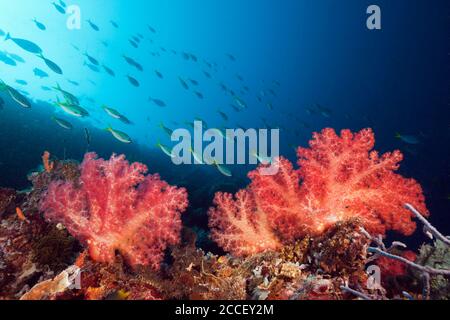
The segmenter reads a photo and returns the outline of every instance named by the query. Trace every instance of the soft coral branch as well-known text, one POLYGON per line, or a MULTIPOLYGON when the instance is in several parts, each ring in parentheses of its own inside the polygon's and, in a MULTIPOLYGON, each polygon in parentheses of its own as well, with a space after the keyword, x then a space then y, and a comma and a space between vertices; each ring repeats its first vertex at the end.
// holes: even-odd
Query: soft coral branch
POLYGON ((399 150, 380 156, 376 151, 372 151, 375 143, 374 135, 371 129, 365 129, 355 134, 348 130, 343 130, 339 136, 333 129, 325 129, 320 133, 315 133, 309 148, 298 148, 299 169, 295 169, 289 161, 281 157, 275 160, 279 170, 275 175, 265 175, 261 167, 250 173, 251 184, 243 191, 239 191, 236 201, 229 195, 226 201, 216 201, 215 208, 210 210, 213 238, 226 250, 239 255, 244 255, 271 249, 278 248, 281 243, 290 242, 307 235, 318 236, 338 222, 354 218, 358 218, 367 231, 382 235, 388 230, 395 230, 409 236, 415 229, 415 224, 411 219, 411 213, 402 205, 406 202, 411 203, 427 216, 428 214, 420 185, 414 179, 407 179, 395 173, 403 157, 399 150), (263 228, 240 228, 235 226, 253 225, 254 221, 264 221, 263 228), (240 205, 239 198, 245 195, 253 200, 247 202, 245 206, 240 205), (244 233, 238 229, 252 229, 251 236, 236 236, 244 233), (228 240, 232 234, 233 242, 228 240), (272 241, 260 241, 261 238, 272 241))
POLYGON ((147 167, 139 163, 128 164, 124 156, 112 156, 110 160, 97 159, 96 153, 87 153, 81 167, 81 176, 78 183, 73 183, 58 181, 51 183, 46 195, 41 204, 41 209, 49 220, 63 223, 71 234, 87 245, 91 256, 94 260, 102 262, 114 262, 116 251, 120 252, 132 266, 141 265, 150 265, 155 268, 159 267, 165 248, 178 242, 181 225, 180 213, 188 206, 186 190, 171 186, 161 180, 158 175, 144 175, 147 171, 147 167))

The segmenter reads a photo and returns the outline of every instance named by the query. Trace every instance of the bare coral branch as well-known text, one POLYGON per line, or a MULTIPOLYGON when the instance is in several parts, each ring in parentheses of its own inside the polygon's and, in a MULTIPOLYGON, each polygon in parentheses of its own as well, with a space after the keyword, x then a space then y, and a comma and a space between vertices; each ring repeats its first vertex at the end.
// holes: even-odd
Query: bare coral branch
POLYGON ((340 286, 340 289, 354 295, 359 298, 365 300, 372 300, 369 296, 363 293, 356 290, 352 289, 347 286, 340 286))
POLYGON ((450 246, 450 239, 445 236, 438 231, 429 221, 425 219, 423 215, 410 204, 408 202, 404 205, 406 209, 410 210, 420 221, 435 237, 443 242, 448 246, 450 246))
POLYGON ((415 263, 403 257, 389 253, 380 249, 381 248, 370 247, 368 250, 369 252, 402 262, 406 264, 410 267, 425 273, 427 273, 435 275, 439 275, 450 276, 450 270, 432 268, 428 266, 423 266, 415 263))

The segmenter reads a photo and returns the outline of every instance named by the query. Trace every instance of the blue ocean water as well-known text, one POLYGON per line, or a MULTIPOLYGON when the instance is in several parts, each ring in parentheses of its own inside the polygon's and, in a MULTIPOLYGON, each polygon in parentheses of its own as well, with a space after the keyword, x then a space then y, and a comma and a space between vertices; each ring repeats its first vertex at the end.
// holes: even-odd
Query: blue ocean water
POLYGON ((369 127, 374 129, 377 140, 376 149, 382 151, 400 149, 405 155, 400 171, 403 175, 417 179, 424 188, 433 223, 450 234, 450 220, 445 214, 450 211, 450 155, 449 64, 448 3, 441 1, 376 0, 261 1, 151 0, 95 0, 63 1, 67 8, 74 4, 81 12, 81 29, 69 30, 66 25, 72 14, 61 14, 49 0, 0 0, 0 29, 14 38, 27 39, 39 45, 45 57, 56 63, 63 71, 62 75, 56 74, 36 55, 26 51, 10 40, 0 42, 0 51, 10 58, 12 53, 21 57, 13 66, 0 60, 0 79, 26 96, 33 104, 31 109, 21 108, 4 93, 0 93, 5 102, 0 111, 0 185, 22 189, 28 188, 27 173, 38 166, 42 152, 47 149, 54 157, 80 159, 88 149, 108 158, 112 152, 125 153, 130 160, 148 163, 151 172, 159 172, 168 182, 189 187, 191 209, 201 215, 210 204, 215 190, 234 191, 248 183, 245 176, 252 166, 230 166, 234 177, 225 177, 212 166, 174 166, 166 155, 155 145, 159 142, 170 146, 170 138, 160 127, 161 123, 171 129, 186 127, 197 118, 216 128, 280 128, 281 154, 295 161, 295 146, 306 146, 313 132, 326 127, 358 129, 369 127), (57 84, 77 97, 91 115, 81 119, 70 116, 54 105, 58 92, 52 89, 57 84), (366 8, 376 3, 382 11, 382 30, 368 30, 366 8), (103 129, 109 126, 125 132, 134 140, 132 145, 124 145, 103 129), (101 108, 102 104, 116 109, 132 121, 131 125, 112 118, 101 108), (74 130, 63 129, 52 120, 52 115, 71 122, 74 130), (87 55, 99 62, 98 73, 85 64, 92 64, 87 55), (237 95, 248 107, 235 112, 237 95), (41 79, 33 74, 36 67, 50 76, 41 79), (132 86, 126 76, 136 78, 140 87, 132 86), (133 59, 140 67, 125 62, 124 55, 133 59), (40 30, 33 18, 45 25, 46 30, 40 30), (114 71, 115 76, 108 75, 103 65, 114 71), (149 98, 164 101, 163 108, 149 98), (180 77, 188 84, 188 91, 181 85, 180 77), (87 145, 86 128, 92 141, 87 145), (219 114, 219 110, 227 115, 228 120, 219 114), (406 139, 396 138, 397 132, 406 139))

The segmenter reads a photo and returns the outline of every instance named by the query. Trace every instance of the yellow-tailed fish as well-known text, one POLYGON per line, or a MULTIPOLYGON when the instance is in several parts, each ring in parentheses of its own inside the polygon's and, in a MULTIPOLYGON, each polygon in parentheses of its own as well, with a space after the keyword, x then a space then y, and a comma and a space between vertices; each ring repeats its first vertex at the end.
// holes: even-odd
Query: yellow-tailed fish
POLYGON ((129 144, 133 142, 132 141, 130 137, 125 133, 121 131, 113 129, 111 126, 106 129, 106 130, 112 134, 114 138, 123 143, 129 144))
POLYGON ((52 116, 52 120, 56 123, 61 127, 65 129, 69 130, 73 129, 73 125, 69 122, 63 119, 52 116))
POLYGON ((122 115, 116 110, 112 108, 110 108, 104 105, 103 107, 102 105, 103 110, 110 116, 115 119, 121 119, 122 115))
POLYGON ((256 151, 257 150, 252 150, 251 155, 257 158, 258 161, 263 164, 270 164, 272 162, 272 158, 270 157, 264 157, 259 155, 256 151))
POLYGON ((159 124, 161 125, 159 125, 162 130, 164 130, 165 133, 170 137, 172 136, 173 130, 172 130, 168 128, 162 123, 159 124))
POLYGON ((196 162, 196 163, 200 164, 204 164, 202 159, 191 147, 189 150, 193 156, 196 162))
POLYGON ((213 163, 221 174, 225 175, 223 176, 231 177, 232 175, 231 171, 227 168, 221 165, 214 160, 213 163))
POLYGON ((68 114, 77 117, 84 117, 89 115, 89 114, 85 109, 80 106, 65 102, 59 102, 59 101, 55 104, 60 107, 61 107, 62 110, 68 114))
POLYGON ((168 156, 172 158, 174 157, 174 156, 171 150, 169 150, 169 148, 159 142, 157 143, 157 147, 158 147, 168 156))
POLYGON ((6 90, 12 99, 24 108, 31 108, 31 104, 28 100, 28 99, 23 96, 23 95, 13 88, 9 86, 2 81, 0 79, 0 91, 2 90, 6 90))

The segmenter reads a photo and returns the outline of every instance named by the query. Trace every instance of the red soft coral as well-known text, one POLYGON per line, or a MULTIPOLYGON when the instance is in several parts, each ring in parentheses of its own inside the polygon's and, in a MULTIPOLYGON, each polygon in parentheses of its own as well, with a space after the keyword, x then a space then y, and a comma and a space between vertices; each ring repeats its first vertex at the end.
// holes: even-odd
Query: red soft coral
MULTIPOLYGON (((343 130, 339 136, 331 129, 325 129, 320 133, 315 133, 309 149, 299 148, 298 153, 300 169, 295 170, 290 162, 282 157, 274 161, 279 170, 275 175, 264 175, 261 167, 250 173, 251 185, 244 191, 253 202, 242 211, 239 199, 233 201, 231 195, 226 195, 227 201, 216 201, 216 207, 210 210, 212 233, 213 239, 225 249, 238 255, 245 255, 280 247, 280 242, 290 242, 306 235, 319 235, 337 222, 358 217, 368 231, 378 234, 383 234, 388 230, 395 230, 409 236, 416 228, 410 213, 403 207, 405 203, 411 203, 424 214, 428 215, 420 185, 414 179, 407 179, 395 173, 403 156, 398 150, 381 156, 375 151, 371 151, 375 142, 373 131, 367 128, 354 135, 350 130, 343 130), (263 228, 252 228, 252 235, 242 236, 248 229, 241 226, 254 225, 256 221, 263 221, 263 228), (266 240, 270 238, 275 239, 268 245, 266 240), (242 217, 248 220, 242 222, 242 217), (250 216, 247 212, 254 212, 250 216), (237 216, 239 223, 235 222, 237 216)), ((219 199, 224 195, 218 194, 219 199)))
POLYGON ((118 156, 114 155, 107 161, 97 158, 96 153, 87 153, 81 166, 81 176, 78 183, 58 181, 51 183, 40 207, 48 220, 62 223, 72 235, 88 246, 91 257, 95 260, 101 262, 114 262, 116 250, 121 253, 131 266, 149 265, 156 269, 162 260, 166 246, 178 243, 180 239, 181 222, 180 213, 184 211, 188 205, 186 189, 173 187, 162 181, 158 175, 145 175, 147 167, 140 163, 129 164, 125 159, 125 155, 118 156))
POLYGON ((421 187, 414 179, 407 179, 395 173, 403 156, 399 150, 380 156, 377 151, 372 151, 375 143, 374 135, 371 129, 365 129, 355 134, 348 130, 342 130, 339 137, 333 129, 324 129, 321 134, 315 134, 309 149, 299 148, 298 153, 301 178, 303 182, 302 189, 302 195, 306 202, 319 203, 318 207, 308 208, 303 214, 312 215, 319 224, 311 228, 312 232, 319 232, 333 223, 353 217, 359 217, 367 230, 377 234, 383 234, 388 230, 394 230, 410 236, 415 230, 415 224, 411 219, 411 213, 404 207, 404 203, 411 203, 424 214, 428 215, 421 187))
POLYGON ((246 190, 242 190, 237 193, 235 199, 232 194, 218 192, 216 195, 214 201, 216 208, 211 208, 209 212, 209 225, 212 229, 211 235, 222 247, 225 250, 237 256, 257 253, 266 250, 271 249, 275 250, 281 247, 281 243, 273 233, 265 214, 259 211, 252 193, 246 190))

